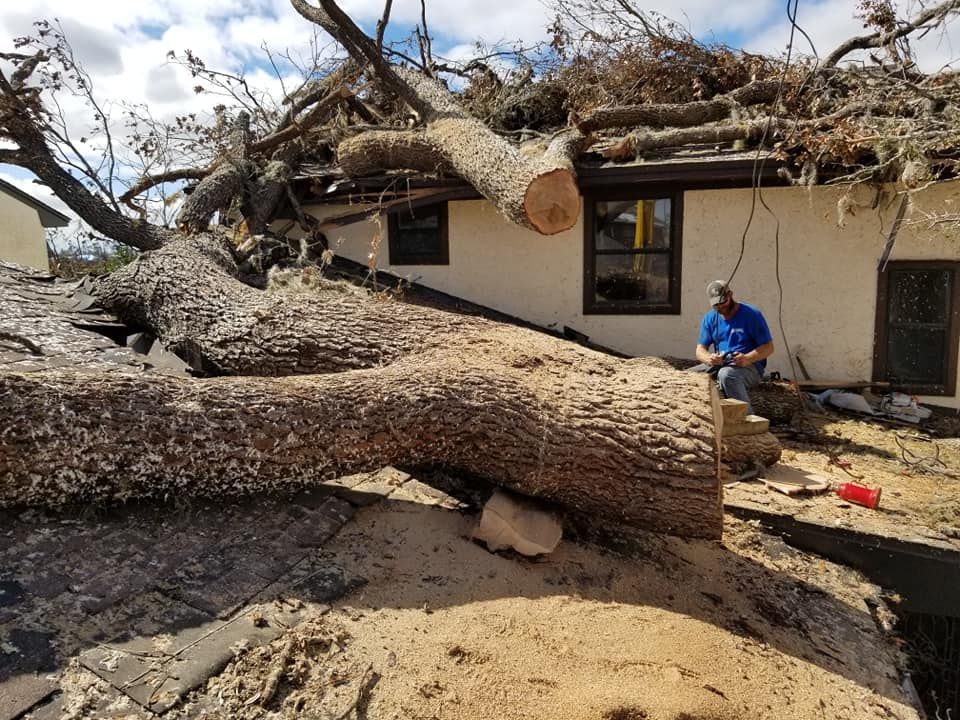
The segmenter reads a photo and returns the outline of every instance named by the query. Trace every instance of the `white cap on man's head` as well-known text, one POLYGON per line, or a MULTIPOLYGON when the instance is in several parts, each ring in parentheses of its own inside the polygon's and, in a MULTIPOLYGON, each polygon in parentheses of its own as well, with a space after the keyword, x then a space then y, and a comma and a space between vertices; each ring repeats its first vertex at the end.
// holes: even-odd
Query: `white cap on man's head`
POLYGON ((715 306, 724 302, 726 298, 728 291, 727 283, 721 280, 714 280, 708 284, 706 291, 707 292, 708 302, 711 307, 715 306))

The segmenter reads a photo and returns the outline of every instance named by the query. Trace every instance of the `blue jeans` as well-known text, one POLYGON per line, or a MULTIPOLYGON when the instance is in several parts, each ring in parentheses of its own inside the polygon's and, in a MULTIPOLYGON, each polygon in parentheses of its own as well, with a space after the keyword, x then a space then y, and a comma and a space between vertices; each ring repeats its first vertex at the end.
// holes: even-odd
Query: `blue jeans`
POLYGON ((747 403, 747 414, 754 414, 749 398, 748 391, 758 386, 761 380, 760 374, 754 364, 745 367, 727 366, 718 367, 705 364, 700 364, 689 368, 689 372, 706 372, 714 376, 723 394, 726 398, 739 400, 747 403))

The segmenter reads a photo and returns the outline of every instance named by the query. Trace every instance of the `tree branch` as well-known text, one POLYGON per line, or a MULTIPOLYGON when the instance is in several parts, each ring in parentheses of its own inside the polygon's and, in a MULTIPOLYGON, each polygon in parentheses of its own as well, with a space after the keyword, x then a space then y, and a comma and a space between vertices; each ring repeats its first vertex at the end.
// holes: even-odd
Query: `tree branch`
POLYGON ((342 141, 337 148, 339 165, 348 177, 361 177, 379 172, 385 169, 406 169, 432 174, 452 174, 452 169, 443 156, 442 150, 422 131, 382 131, 370 130, 342 141))
POLYGON ((628 106, 598 109, 576 124, 582 132, 587 133, 617 127, 645 126, 654 128, 673 127, 686 127, 713 122, 726 118, 739 106, 748 106, 772 101, 776 98, 780 83, 775 80, 753 81, 729 93, 704 101, 628 106))
POLYGON ((376 46, 379 52, 383 52, 383 38, 390 16, 393 0, 386 0, 382 15, 376 26, 376 46))
POLYGON ((402 80, 396 74, 372 40, 345 14, 333 0, 319 0, 322 7, 311 6, 304 0, 291 0, 294 9, 305 18, 319 25, 343 46, 355 60, 369 63, 374 73, 387 89, 394 93, 423 117, 426 110, 417 94, 402 80))
POLYGON ((416 30, 418 44, 423 64, 424 70, 428 76, 435 77, 433 69, 433 61, 431 43, 426 18, 426 0, 420 0, 422 33, 419 27, 416 30))
POLYGON ((192 179, 201 179, 205 177, 211 172, 211 168, 182 168, 144 176, 139 179, 118 199, 129 206, 132 199, 143 192, 163 183, 192 179))
POLYGON ((941 22, 950 14, 960 9, 960 0, 948 0, 924 11, 911 20, 902 24, 890 33, 881 31, 868 35, 854 37, 847 40, 830 53, 821 65, 822 69, 832 67, 852 51, 880 47, 887 43, 905 36, 932 21, 941 22))
POLYGON ((323 120, 329 111, 348 98, 355 94, 348 86, 342 85, 322 99, 300 120, 292 119, 290 125, 283 129, 256 142, 250 144, 249 149, 253 152, 264 152, 301 135, 323 120))
POLYGON ((332 88, 341 85, 348 85, 355 81, 360 72, 358 67, 351 60, 347 60, 320 80, 310 82, 293 94, 286 97, 283 102, 290 106, 275 127, 272 133, 277 133, 287 128, 301 112, 313 104, 329 95, 332 88))
POLYGON ((151 250, 159 247, 174 236, 173 231, 139 220, 130 219, 109 206, 100 198, 89 191, 84 185, 57 162, 38 124, 35 111, 25 106, 4 75, 0 71, 0 93, 16 112, 9 113, 4 124, 6 138, 16 143, 19 149, 8 151, 4 156, 5 160, 31 171, 90 226, 95 230, 118 242, 143 250, 151 250))

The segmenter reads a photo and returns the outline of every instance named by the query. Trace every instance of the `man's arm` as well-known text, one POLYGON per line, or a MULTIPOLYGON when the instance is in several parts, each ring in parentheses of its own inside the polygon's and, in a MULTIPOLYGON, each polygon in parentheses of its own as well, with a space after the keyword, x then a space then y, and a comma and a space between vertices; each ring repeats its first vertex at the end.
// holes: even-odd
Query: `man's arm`
POLYGON ((718 353, 711 353, 709 349, 704 345, 698 343, 695 352, 696 359, 700 362, 707 365, 720 365, 722 362, 722 355, 718 353))
POLYGON ((736 354, 733 359, 736 365, 740 367, 745 367, 765 359, 772 355, 775 349, 772 341, 759 346, 750 352, 741 354, 736 354))

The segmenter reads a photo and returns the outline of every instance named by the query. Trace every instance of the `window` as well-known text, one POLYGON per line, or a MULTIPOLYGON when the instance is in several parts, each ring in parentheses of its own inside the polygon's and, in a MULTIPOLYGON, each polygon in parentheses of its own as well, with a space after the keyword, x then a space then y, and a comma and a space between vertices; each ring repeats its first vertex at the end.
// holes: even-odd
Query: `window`
POLYGON ((607 197, 586 199, 584 313, 619 313, 680 314, 681 227, 682 219, 681 195, 677 194, 665 197, 607 197))
POLYGON ((894 261, 888 263, 886 270, 879 275, 874 360, 874 380, 888 380, 894 389, 917 394, 953 396, 955 392, 960 310, 960 287, 958 283, 959 262, 894 261))
POLYGON ((407 206, 389 215, 388 223, 389 231, 389 256, 391 265, 449 265, 447 221, 447 207, 445 203, 431 205, 411 208, 407 206))

